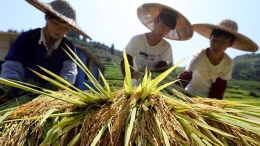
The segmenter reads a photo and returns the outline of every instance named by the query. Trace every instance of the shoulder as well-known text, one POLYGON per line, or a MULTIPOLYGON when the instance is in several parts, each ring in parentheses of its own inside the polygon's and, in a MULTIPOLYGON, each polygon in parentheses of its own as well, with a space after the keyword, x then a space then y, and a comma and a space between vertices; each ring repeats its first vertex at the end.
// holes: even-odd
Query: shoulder
POLYGON ((171 48, 171 44, 166 40, 163 38, 161 41, 162 45, 166 48, 171 48))
POLYGON ((30 30, 22 33, 18 36, 18 39, 22 39, 27 38, 31 40, 39 40, 41 31, 41 28, 37 28, 37 29, 30 30))
POLYGON ((142 40, 144 39, 145 35, 146 34, 140 34, 133 36, 131 40, 133 41, 142 40))
POLYGON ((75 50, 75 48, 74 44, 65 37, 63 37, 61 44, 64 49, 68 49, 68 47, 71 49, 75 50))
POLYGON ((229 56, 225 53, 224 54, 224 58, 222 59, 224 59, 226 63, 224 64, 231 64, 229 65, 234 66, 234 64, 233 59, 229 58, 231 57, 229 56))
POLYGON ((40 34, 42 28, 37 28, 35 29, 31 29, 27 31, 25 31, 21 34, 40 34))
POLYGON ((140 35, 136 35, 132 37, 128 44, 129 47, 129 45, 133 47, 134 46, 139 46, 139 45, 144 43, 146 41, 145 34, 138 34, 140 35))
POLYGON ((62 42, 70 46, 74 44, 73 43, 65 37, 63 37, 62 40, 62 42))
POLYGON ((193 55, 193 57, 197 57, 206 56, 206 48, 204 48, 197 50, 193 55))

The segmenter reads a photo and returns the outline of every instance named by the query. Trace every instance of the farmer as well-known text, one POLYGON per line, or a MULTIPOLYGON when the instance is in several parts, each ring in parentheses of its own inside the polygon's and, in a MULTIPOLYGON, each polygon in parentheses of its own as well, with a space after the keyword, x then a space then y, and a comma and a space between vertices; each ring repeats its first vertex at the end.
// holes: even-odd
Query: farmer
MULTIPOLYGON (((137 81, 139 78, 139 73, 144 71, 146 67, 151 71, 156 71, 160 72, 165 71, 165 68, 173 61, 172 54, 172 50, 171 45, 163 38, 165 37, 169 39, 176 40, 187 40, 191 38, 193 34, 193 29, 190 23, 182 14, 175 10, 169 7, 160 4, 152 3, 148 3, 140 6, 137 10, 137 14, 141 22, 151 31, 146 33, 137 35, 133 37, 125 48, 130 66, 132 66, 137 70, 131 69, 131 74, 133 85, 137 85, 137 81)), ((124 59, 122 59, 121 64, 121 70, 124 77, 125 73, 124 59)))
MULTIPOLYGON (((76 22, 76 13, 72 6, 65 0, 56 0, 49 3, 43 3, 37 0, 27 0, 27 2, 40 10, 45 13, 46 25, 42 28, 37 28, 23 33, 19 35, 12 45, 6 57, 5 56, 5 61, 2 65, 1 77, 7 79, 11 79, 26 82, 32 82, 38 85, 38 86, 50 89, 57 90, 57 87, 39 77, 29 69, 36 71, 46 76, 50 76, 38 67, 38 65, 62 77, 72 84, 74 84, 78 73, 76 65, 66 53, 63 49, 67 50, 69 53, 68 47, 75 52, 77 50, 72 43, 63 36, 71 30, 76 32, 87 38, 92 39, 82 31, 76 22)), ((5 93, 4 97, 9 99, 13 99, 21 94, 21 90, 7 85, 2 85, 3 89, 5 93)))
POLYGON ((229 47, 230 47, 245 51, 254 52, 258 50, 258 46, 251 40, 245 36, 237 32, 238 28, 237 23, 231 20, 226 19, 221 21, 216 25, 209 24, 205 23, 197 24, 193 24, 194 30, 201 35, 205 37, 210 39, 210 46, 206 48, 200 50, 195 53, 192 57, 184 72, 180 73, 177 78, 181 79, 183 80, 177 84, 184 88, 188 91, 199 95, 205 97, 220 99, 223 99, 224 92, 227 87, 227 80, 231 79, 232 70, 234 65, 232 59, 224 51, 229 47))

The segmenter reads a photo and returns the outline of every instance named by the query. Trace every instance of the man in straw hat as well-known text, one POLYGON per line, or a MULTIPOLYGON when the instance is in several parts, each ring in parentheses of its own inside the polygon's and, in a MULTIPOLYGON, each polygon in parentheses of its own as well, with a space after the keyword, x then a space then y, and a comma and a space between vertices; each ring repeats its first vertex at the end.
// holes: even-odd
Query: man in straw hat
MULTIPOLYGON (((131 73, 133 84, 137 85, 137 81, 139 77, 139 72, 141 72, 147 67, 151 71, 157 71, 161 72, 165 70, 161 68, 165 68, 173 61, 172 54, 172 50, 171 45, 163 38, 165 37, 169 39, 176 40, 187 40, 191 38, 193 34, 193 29, 190 23, 182 14, 175 10, 171 8, 164 5, 153 3, 148 3, 140 6, 137 10, 137 14, 140 20, 147 28, 151 30, 150 32, 134 36, 127 45, 125 49, 127 54, 127 58, 130 65, 134 67, 137 70, 131 69, 131 73)), ((124 76, 125 74, 124 59, 121 62, 121 69, 124 76)))
POLYGON ((208 48, 202 49, 198 51, 193 55, 191 60, 184 71, 178 75, 178 78, 183 80, 178 84, 188 91, 192 92, 204 97, 214 98, 218 99, 222 99, 227 85, 227 80, 231 79, 232 70, 234 65, 232 59, 224 51, 229 47, 230 47, 245 51, 254 52, 258 50, 258 46, 251 40, 245 36, 237 32, 238 28, 237 23, 231 20, 226 19, 221 21, 216 25, 209 24, 205 23, 193 24, 194 30, 201 35, 205 37, 210 39, 210 45, 208 48))
MULTIPOLYGON (((38 67, 38 65, 62 77, 72 84, 76 83, 75 82, 77 73, 78 73, 76 64, 72 61, 70 57, 65 53, 64 49, 69 53, 68 47, 75 52, 76 50, 73 44, 63 36, 71 30, 80 34, 86 38, 92 39, 86 34, 82 31, 76 22, 76 13, 71 4, 64 0, 55 0, 49 3, 44 3, 40 1, 36 0, 25 0, 29 3, 38 9, 45 13, 46 25, 42 28, 33 29, 23 33, 15 40, 10 49, 5 59, 6 60, 2 66, 1 78, 12 79, 27 82, 33 82, 42 87, 52 89, 56 89, 56 87, 42 79, 37 76, 36 74, 29 70, 30 69, 39 72, 39 73, 50 77, 50 76, 38 67)), ((19 89, 5 85, 2 86, 5 92, 5 97, 12 98, 19 96, 21 92, 19 89)))

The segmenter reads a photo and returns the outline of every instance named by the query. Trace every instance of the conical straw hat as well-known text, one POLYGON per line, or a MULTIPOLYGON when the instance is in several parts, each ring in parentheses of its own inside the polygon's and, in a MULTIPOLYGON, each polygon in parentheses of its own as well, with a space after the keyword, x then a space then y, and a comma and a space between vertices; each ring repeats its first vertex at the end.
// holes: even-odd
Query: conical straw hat
POLYGON ((163 11, 165 12, 177 14, 177 21, 175 29, 170 31, 167 35, 166 38, 168 38, 174 40, 186 40, 190 39, 193 35, 194 30, 191 24, 186 17, 185 17, 179 12, 167 6, 161 4, 155 3, 148 3, 141 5, 137 10, 137 14, 139 19, 148 29, 152 30, 154 26, 154 19, 163 11))
POLYGON ((199 23, 193 24, 194 30, 201 35, 207 38, 211 38, 210 37, 211 32, 215 29, 219 29, 230 33, 234 35, 235 36, 235 40, 233 45, 230 47, 235 48, 241 50, 250 52, 254 52, 258 50, 259 48, 257 44, 247 37, 239 33, 238 32, 238 26, 236 22, 228 19, 225 19, 221 21, 216 25, 205 23, 199 23))
POLYGON ((38 9, 45 13, 48 11, 49 12, 68 23, 68 24, 72 26, 72 31, 73 31, 81 35, 86 38, 90 39, 91 41, 91 37, 84 32, 82 30, 78 25, 76 21, 76 13, 71 4, 65 0, 55 0, 49 3, 44 3, 38 0, 25 0, 29 3, 38 9))

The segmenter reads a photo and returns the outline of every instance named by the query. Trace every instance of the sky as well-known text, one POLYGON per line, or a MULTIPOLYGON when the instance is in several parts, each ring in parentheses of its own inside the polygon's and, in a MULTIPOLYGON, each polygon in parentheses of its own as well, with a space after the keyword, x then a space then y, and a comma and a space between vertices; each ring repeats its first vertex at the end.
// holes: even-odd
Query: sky
MULTIPOLYGON (((238 32, 250 38, 259 46, 260 44, 259 30, 260 22, 260 17, 257 16, 260 14, 260 0, 178 0, 68 0, 76 11, 76 16, 77 22, 81 29, 89 35, 92 39, 94 41, 102 43, 108 46, 114 45, 115 49, 119 50, 123 50, 133 36, 144 33, 149 32, 149 31, 139 20, 137 16, 137 8, 144 3, 158 3, 166 5, 180 12, 192 23, 205 23, 216 24, 223 19, 230 19, 238 23, 238 32)), ((44 14, 24 0, 0 0, 0 31, 6 31, 10 29, 19 31, 37 28, 45 26, 44 14)), ((180 41, 165 39, 171 44, 173 52, 173 58, 175 63, 181 59, 185 59, 181 66, 185 66, 188 62, 193 53, 200 49, 205 48, 209 46, 209 40, 195 32, 191 39, 184 41, 180 41)), ((227 48, 226 53, 232 58, 245 54, 252 54, 249 52, 242 51, 232 48, 227 48)), ((42 2, 50 3, 53 0, 42 0, 42 2)), ((260 53, 259 49, 258 51, 254 53, 260 53)))

